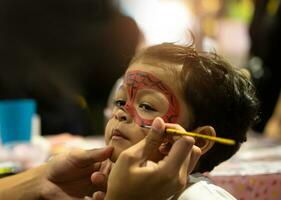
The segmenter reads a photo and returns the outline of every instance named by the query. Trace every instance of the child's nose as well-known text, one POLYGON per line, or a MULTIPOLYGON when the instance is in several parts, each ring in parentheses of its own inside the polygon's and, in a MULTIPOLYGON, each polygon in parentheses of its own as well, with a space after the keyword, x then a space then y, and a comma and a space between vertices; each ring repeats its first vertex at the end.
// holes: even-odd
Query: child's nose
POLYGON ((129 115, 125 110, 121 109, 117 110, 119 111, 116 111, 114 116, 115 118, 116 119, 120 121, 128 121, 129 122, 131 117, 129 115))

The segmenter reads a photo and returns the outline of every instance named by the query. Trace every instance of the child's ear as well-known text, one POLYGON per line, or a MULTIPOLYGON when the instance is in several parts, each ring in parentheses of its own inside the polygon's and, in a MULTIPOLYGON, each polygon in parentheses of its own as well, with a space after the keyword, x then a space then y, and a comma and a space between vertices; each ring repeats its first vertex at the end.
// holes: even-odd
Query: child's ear
MULTIPOLYGON (((195 136, 195 145, 199 147, 201 150, 202 154, 204 154, 211 149, 214 144, 214 141, 209 140, 201 138, 196 138, 195 136)), ((206 135, 212 136, 216 136, 216 134, 215 129, 211 126, 202 126, 195 129, 194 132, 206 135)))

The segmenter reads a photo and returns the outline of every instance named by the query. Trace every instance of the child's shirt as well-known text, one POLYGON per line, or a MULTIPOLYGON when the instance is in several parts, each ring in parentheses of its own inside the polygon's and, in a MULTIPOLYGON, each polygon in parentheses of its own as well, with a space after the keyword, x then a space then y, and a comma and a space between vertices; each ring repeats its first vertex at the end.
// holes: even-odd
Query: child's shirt
MULTIPOLYGON (((195 173, 195 174, 190 175, 190 186, 185 189, 181 194, 178 199, 179 200, 203 200, 201 199, 208 200, 236 200, 236 198, 232 196, 232 195, 222 188, 218 186, 213 184, 211 180, 199 173, 195 173)), ((172 196, 171 198, 168 199, 172 199, 172 196)))

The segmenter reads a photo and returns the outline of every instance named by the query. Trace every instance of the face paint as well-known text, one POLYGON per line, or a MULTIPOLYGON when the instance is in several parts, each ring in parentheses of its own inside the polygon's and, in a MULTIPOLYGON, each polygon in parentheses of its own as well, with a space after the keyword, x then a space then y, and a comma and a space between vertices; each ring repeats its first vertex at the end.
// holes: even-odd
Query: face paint
POLYGON ((134 106, 134 104, 137 92, 142 89, 153 89, 158 91, 165 95, 169 103, 169 106, 167 111, 165 115, 159 117, 162 117, 165 122, 174 123, 177 121, 179 114, 179 104, 176 97, 175 96, 170 88, 160 80, 151 74, 146 72, 140 71, 131 71, 126 74, 125 81, 124 83, 127 85, 129 95, 125 105, 124 108, 132 117, 137 124, 141 126, 142 125, 151 125, 153 120, 151 119, 143 119, 138 113, 134 106))

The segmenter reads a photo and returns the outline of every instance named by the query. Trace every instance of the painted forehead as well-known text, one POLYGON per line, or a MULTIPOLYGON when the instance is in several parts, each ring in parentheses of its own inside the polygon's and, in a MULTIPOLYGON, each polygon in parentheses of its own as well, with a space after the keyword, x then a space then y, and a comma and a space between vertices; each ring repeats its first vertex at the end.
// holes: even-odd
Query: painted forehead
MULTIPOLYGON (((127 85, 129 97, 130 101, 134 101, 135 98, 138 91, 138 90, 145 89, 153 89, 158 91, 165 95, 167 99, 169 102, 169 107, 166 114, 163 116, 161 116, 165 122, 176 123, 179 116, 179 104, 177 99, 174 93, 171 89, 171 88, 156 77, 150 73, 138 70, 133 70, 135 71, 128 71, 126 74, 124 82, 127 85)), ((144 124, 148 124, 148 121, 147 123, 144 124)))

